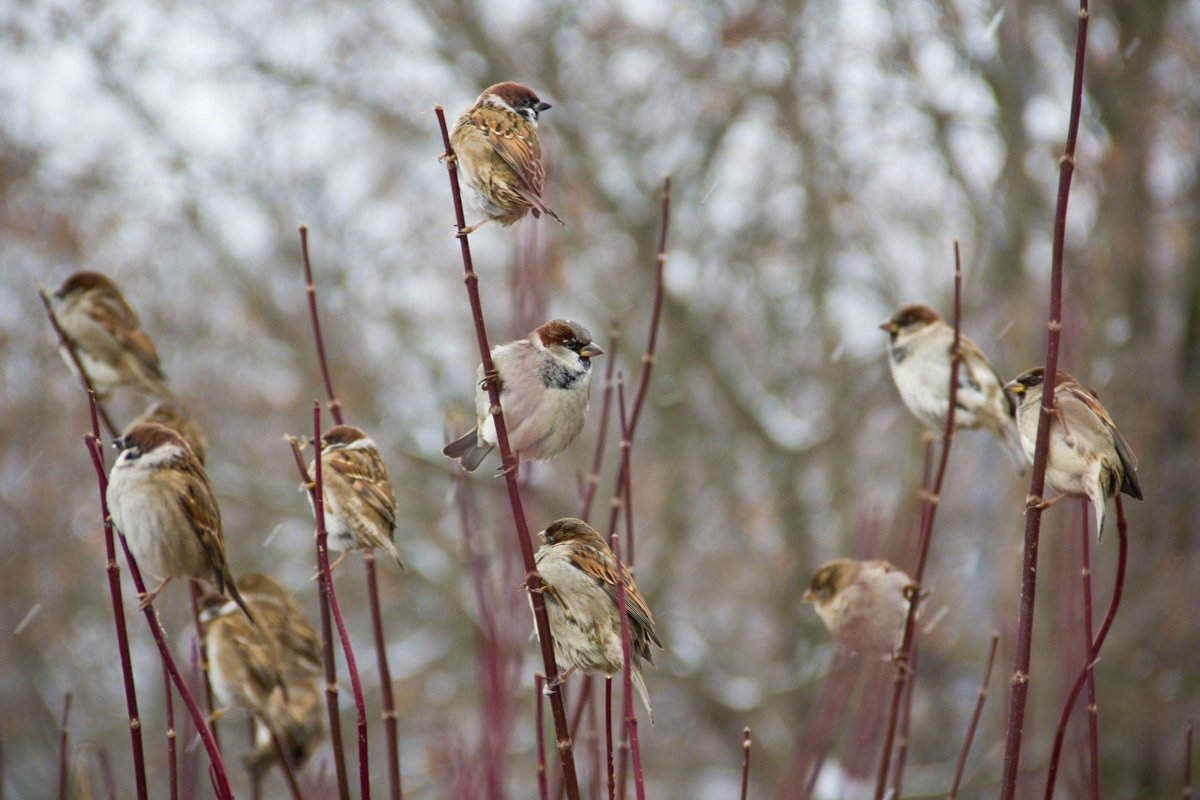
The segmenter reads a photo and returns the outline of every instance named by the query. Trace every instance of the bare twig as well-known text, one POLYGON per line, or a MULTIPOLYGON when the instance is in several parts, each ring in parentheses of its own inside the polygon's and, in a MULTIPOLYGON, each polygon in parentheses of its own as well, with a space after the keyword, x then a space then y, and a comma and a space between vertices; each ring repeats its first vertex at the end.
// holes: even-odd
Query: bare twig
POLYGON ((999 639, 999 633, 993 633, 991 640, 983 679, 980 686, 977 700, 958 759, 952 786, 947 796, 947 800, 953 800, 957 798, 965 766, 982 713, 987 698, 992 670, 999 639))
POLYGON ((174 720, 173 695, 169 674, 163 669, 163 682, 166 724, 166 740, 167 746, 169 797, 173 800, 177 800, 178 796, 177 751, 177 737, 174 720))
MULTIPOLYGON (((624 716, 628 729, 636 800, 645 800, 645 791, 638 735, 638 725, 633 703, 632 670, 632 654, 624 576, 625 570, 621 559, 619 535, 614 534, 611 538, 611 545, 617 566, 616 568, 618 611, 620 619, 623 656, 623 692, 624 716)), ((628 428, 625 423, 622 428, 628 428)))
POLYGON ((537 782, 540 800, 548 800, 548 792, 546 774, 545 747, 542 722, 543 718, 543 689, 545 678, 541 673, 535 673, 535 728, 537 744, 537 782))
POLYGON ((906 680, 896 741, 896 752, 893 773, 891 796, 895 798, 902 797, 903 780, 910 743, 912 702, 916 681, 920 651, 920 639, 914 634, 908 667, 908 675, 906 680))
POLYGON ((605 694, 604 698, 605 720, 606 765, 608 800, 615 800, 616 794, 616 787, 614 771, 614 754, 612 705, 612 680, 611 676, 606 675, 604 679, 605 683, 605 694))
MULTIPOLYGON (((324 570, 319 568, 317 577, 320 599, 319 603, 325 679, 326 708, 330 726, 330 736, 333 752, 339 800, 350 800, 348 778, 340 720, 336 666, 333 649, 332 623, 327 595, 328 581, 324 570)), ((307 485, 309 481, 307 469, 300 451, 299 441, 294 437, 287 437, 303 484, 307 485)), ((323 513, 317 517, 323 525, 323 513)))
MULTIPOLYGON (((210 759, 211 774, 217 796, 222 800, 233 797, 220 752, 205 721, 205 716, 183 680, 172 656, 152 603, 143 610, 164 665, 198 729, 199 734, 210 759)), ((107 522, 109 515, 105 494, 107 489, 107 478, 97 432, 95 428, 85 439, 97 476, 101 491, 103 517, 107 522)), ((129 550, 127 543, 122 534, 121 543, 132 579, 139 595, 145 594, 146 589, 135 560, 129 550)))
POLYGON ((742 767, 741 800, 747 800, 748 796, 749 776, 750 754, 752 741, 751 738, 751 728, 748 726, 743 729, 743 752, 742 767))
MULTIPOLYGON (((120 583, 120 570, 116 555, 114 533, 111 518, 108 513, 105 492, 107 480, 102 453, 96 470, 103 476, 100 482, 100 497, 106 558, 106 570, 117 639, 131 740, 135 789, 137 800, 147 800, 148 792, 141 726, 120 583)), ((98 441, 99 429, 98 407, 94 392, 88 392, 92 437, 98 441)), ((87 448, 92 452, 90 443, 87 448)))
POLYGON ((78 355, 74 342, 65 334, 60 325, 50 299, 44 287, 39 285, 38 292, 52 327, 59 341, 60 347, 64 349, 73 363, 87 394, 92 397, 99 415, 103 422, 111 438, 116 438, 119 434, 119 430, 114 424, 100 400, 92 382, 78 355))
POLYGON ((912 575, 913 583, 909 590, 909 604, 900 651, 897 656, 896 674, 876 785, 875 800, 884 799, 897 720, 906 680, 915 680, 915 675, 911 674, 910 663, 916 630, 915 622, 919 606, 922 583, 930 545, 931 537, 954 435, 958 381, 961 359, 960 351, 962 270, 959 243, 954 241, 955 266, 954 283, 954 344, 951 361, 948 395, 948 406, 938 467, 932 488, 923 498, 916 568, 912 575))
MULTIPOLYGON (((548 617, 541 589, 544 584, 537 572, 528 525, 525 516, 517 480, 518 463, 511 449, 500 403, 498 381, 488 380, 487 387, 516 534, 526 571, 525 584, 531 600, 547 683, 551 688, 550 701, 567 796, 571 800, 579 800, 580 796, 573 754, 573 743, 570 735, 556 663, 548 617)), ((464 283, 466 287, 484 374, 495 375, 478 288, 478 277, 474 271, 466 227, 456 165, 443 108, 434 106, 443 140, 445 161, 448 173, 463 264, 464 283)))
POLYGON ((599 424, 591 468, 582 494, 579 517, 587 522, 598 486, 604 458, 608 423, 611 412, 611 403, 614 385, 613 378, 617 358, 620 332, 616 320, 611 323, 609 341, 605 352, 609 355, 606 365, 599 424))
POLYGON ((200 616, 200 610, 203 594, 203 590, 198 581, 193 579, 188 581, 192 616, 196 639, 195 646, 198 652, 204 691, 209 715, 209 726, 214 739, 220 748, 220 739, 218 729, 218 720, 210 676, 210 666, 208 658, 207 648, 200 616))
POLYGON ((304 800, 296 775, 296 766, 293 762, 277 731, 264 719, 262 723, 269 733, 279 766, 293 800, 304 800))
POLYGON ((1117 612, 1123 592, 1125 574, 1127 565, 1127 524, 1120 495, 1116 499, 1118 539, 1118 559, 1113 591, 1109 607, 1092 644, 1089 657, 1081 668, 1062 709, 1049 763, 1045 796, 1045 800, 1050 800, 1053 796, 1058 767, 1065 736, 1066 727, 1075 702, 1090 670, 1094 665, 1117 612))
POLYGON ((59 759, 59 779, 58 796, 59 800, 65 800, 68 796, 68 746, 69 742, 68 721, 72 695, 68 691, 65 695, 60 724, 59 759))
POLYGON ((1084 651, 1086 661, 1087 719, 1089 770, 1089 800, 1100 800, 1098 727, 1098 707, 1095 678, 1094 663, 1091 653, 1091 645, 1093 637, 1092 584, 1091 576, 1088 513, 1089 501, 1085 498, 1081 498, 1081 577, 1083 597, 1084 651))
MULTIPOLYGON (((402 800, 402 787, 399 763, 398 720, 384 633, 375 559, 372 550, 363 553, 366 585, 383 707, 382 716, 385 728, 389 793, 390 800, 402 800)), ((315 287, 308 247, 308 228, 302 225, 299 230, 311 327, 330 414, 338 425, 344 424, 341 404, 336 395, 321 333, 315 287)))
MULTIPOLYGON (((1080 0, 1070 116, 1064 153, 1059 162, 1059 185, 1053 229, 1050 293, 1041 410, 1036 438, 1029 496, 1041 499, 1045 488, 1045 476, 1062 326, 1063 260, 1067 209, 1075 160, 1075 148, 1080 119, 1088 21, 1088 0, 1080 0)), ((1029 684, 1038 555, 1042 509, 1034 503, 1027 508, 1017 642, 1011 679, 1012 688, 1007 726, 1000 800, 1013 800, 1016 795, 1025 710, 1029 684)))
POLYGON ((322 462, 319 451, 321 436, 320 401, 313 401, 313 440, 317 455, 314 460, 313 479, 309 489, 316 520, 316 546, 318 566, 324 577, 323 594, 337 628, 350 680, 357 716, 356 724, 359 764, 360 798, 367 800, 370 796, 369 754, 365 703, 355 657, 337 597, 330 568, 325 521, 322 473, 322 462))
POLYGON ((1186 730, 1185 741, 1184 784, 1182 796, 1185 800, 1189 800, 1192 796, 1192 761, 1193 739, 1193 725, 1190 722, 1186 730))

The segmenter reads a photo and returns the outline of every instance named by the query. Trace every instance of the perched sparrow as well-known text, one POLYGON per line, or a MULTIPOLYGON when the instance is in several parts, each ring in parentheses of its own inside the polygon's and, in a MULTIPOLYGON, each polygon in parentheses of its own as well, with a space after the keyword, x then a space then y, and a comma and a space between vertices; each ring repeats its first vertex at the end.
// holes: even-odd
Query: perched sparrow
MULTIPOLYGON (((544 592, 556 659, 566 670, 560 677, 560 681, 579 667, 586 673, 617 674, 623 669, 623 652, 617 594, 617 564, 613 552, 600 534, 581 519, 565 518, 554 522, 539 535, 545 543, 534 556, 538 571, 544 583, 544 592)), ((640 665, 641 660, 653 663, 651 645, 663 646, 655 631, 653 617, 627 569, 622 565, 622 571, 631 645, 632 681, 652 719, 652 712, 640 665)))
MULTIPOLYGON (((70 340, 97 393, 103 398, 120 386, 130 386, 158 397, 171 397, 165 384, 156 349, 148 336, 140 327, 139 319, 114 282, 106 276, 97 272, 81 271, 70 275, 53 294, 62 302, 56 315, 63 332, 70 340)), ((74 365, 64 348, 62 356, 73 370, 74 365)))
POLYGON ((492 219, 507 227, 518 221, 531 211, 536 219, 543 211, 561 223, 561 218, 542 201, 544 174, 537 131, 539 113, 550 108, 550 104, 541 101, 529 87, 513 82, 503 82, 487 88, 470 108, 459 117, 451 134, 451 143, 456 157, 459 174, 463 177, 468 196, 485 216, 484 220, 463 230, 468 234, 492 219))
POLYGON ((193 452, 174 431, 154 422, 134 427, 113 443, 121 452, 111 470, 106 496, 112 520, 124 536, 142 574, 158 585, 140 598, 140 609, 147 607, 173 577, 187 577, 209 580, 221 594, 227 591, 249 618, 253 619, 241 598, 226 560, 219 510, 207 476, 193 452))
MULTIPOLYGON (((1119 491, 1140 500, 1143 496, 1137 477, 1137 460, 1107 412, 1093 394, 1085 390, 1073 376, 1061 370, 1057 372, 1045 480, 1050 487, 1062 494, 1040 505, 1044 509, 1066 496, 1087 496, 1095 509, 1098 536, 1102 533, 1106 498, 1115 496, 1119 491)), ((1040 413, 1044 368, 1036 367, 1028 370, 1006 385, 1005 389, 1020 398, 1017 419, 1024 450, 1029 459, 1033 458, 1040 413)))
POLYGON ((324 715, 320 700, 323 678, 319 636, 299 606, 279 584, 263 574, 249 574, 238 581, 242 593, 260 623, 258 627, 249 626, 231 604, 216 596, 216 603, 207 603, 202 617, 214 689, 221 706, 243 708, 255 718, 255 748, 245 762, 256 780, 276 761, 276 752, 269 735, 274 731, 293 765, 300 768, 312 753, 323 734, 324 715))
POLYGON ((205 463, 207 440, 198 423, 180 403, 171 399, 160 399, 155 401, 138 417, 128 425, 122 433, 126 434, 138 425, 153 422, 169 428, 177 433, 189 445, 201 464, 205 463))
MULTIPOLYGON (((942 321, 936 312, 924 305, 906 305, 878 326, 890 334, 889 363, 892 377, 904 403, 913 414, 930 429, 941 433, 946 422, 954 333, 953 328, 942 321)), ((958 376, 955 422, 955 429, 985 429, 1000 439, 1021 470, 1026 466, 1013 418, 1015 405, 1003 389, 1003 380, 977 345, 964 335, 960 335, 961 361, 958 376)))
POLYGON ((836 559, 825 564, 816 573, 809 588, 802 596, 802 602, 811 602, 824 624, 838 641, 856 652, 892 656, 901 643, 909 605, 908 590, 913 580, 906 574, 885 560, 864 561, 848 559, 836 559))
MULTIPOLYGON (((382 547, 405 569, 393 540, 397 509, 396 502, 386 469, 375 443, 362 429, 348 425, 339 425, 324 433, 321 442, 321 455, 325 522, 330 550, 342 552, 334 566, 351 550, 369 551, 382 547)), ((309 464, 309 480, 315 480, 315 460, 309 464)))
MULTIPOLYGON (((548 460, 562 453, 581 433, 587 415, 590 393, 591 358, 604 354, 602 348, 593 342, 590 332, 578 323, 562 320, 553 320, 543 324, 524 339, 496 346, 490 351, 501 387, 500 398, 511 449, 521 457, 532 460, 548 460)), ((477 371, 476 411, 478 426, 444 447, 443 455, 459 460, 466 471, 473 471, 497 443, 494 420, 490 408, 487 380, 481 364, 477 371)))

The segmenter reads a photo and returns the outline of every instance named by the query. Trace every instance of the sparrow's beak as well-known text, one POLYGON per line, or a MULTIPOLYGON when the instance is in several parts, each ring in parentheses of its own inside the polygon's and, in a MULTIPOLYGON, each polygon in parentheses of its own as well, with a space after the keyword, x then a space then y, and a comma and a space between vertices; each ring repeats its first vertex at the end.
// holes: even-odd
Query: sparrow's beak
POLYGON ((879 323, 879 329, 893 335, 897 333, 899 329, 899 326, 889 318, 879 323))
POLYGON ((535 110, 540 113, 549 109, 552 108, 552 105, 543 101, 539 101, 535 107, 535 110))
POLYGON ((584 358, 592 358, 598 356, 603 355, 604 351, 600 346, 593 342, 586 345, 579 351, 579 355, 584 358))
POLYGON ((1008 392, 1020 396, 1025 393, 1025 386, 1016 380, 1013 380, 1004 385, 1003 389, 1008 392))
POLYGON ((545 531, 539 531, 536 535, 540 542, 544 544, 546 543, 545 531))
POLYGON ((803 594, 801 598, 801 602, 808 603, 815 602, 816 599, 814 595, 810 590, 806 590, 803 594))

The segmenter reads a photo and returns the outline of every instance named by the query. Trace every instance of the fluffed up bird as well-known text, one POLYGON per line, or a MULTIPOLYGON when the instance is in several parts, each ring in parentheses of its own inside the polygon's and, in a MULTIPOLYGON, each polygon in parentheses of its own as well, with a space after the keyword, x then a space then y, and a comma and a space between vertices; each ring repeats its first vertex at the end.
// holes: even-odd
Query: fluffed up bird
MULTIPOLYGON (((538 572, 544 583, 543 589, 557 663, 567 670, 560 676, 560 682, 576 669, 608 676, 620 673, 623 668, 623 651, 617 593, 617 564, 614 554, 601 535, 585 522, 574 518, 564 518, 554 522, 541 533, 544 543, 535 555, 538 572)), ((653 664, 651 645, 662 648, 651 612, 627 569, 621 566, 631 644, 631 678, 652 720, 652 711, 640 664, 642 660, 653 664)))
POLYGON ((463 230, 469 234, 492 219, 505 226, 515 223, 531 212, 536 219, 544 212, 562 223, 562 219, 542 201, 545 176, 537 130, 539 114, 552 106, 540 100, 529 87, 515 82, 502 82, 485 89, 473 105, 458 118, 451 133, 451 142, 457 161, 457 168, 464 181, 469 201, 483 213, 484 220, 463 230))
POLYGON ((811 602, 817 614, 836 640, 852 650, 864 654, 892 657, 901 644, 909 606, 909 594, 913 581, 908 575, 885 560, 866 561, 849 559, 836 559, 823 565, 817 572, 802 597, 802 602, 811 602))
MULTIPOLYGON (((903 306, 878 326, 891 336, 888 352, 891 375, 905 405, 928 428, 940 434, 944 429, 948 409, 954 330, 928 306, 914 304, 903 306)), ((1014 421, 1015 405, 1003 389, 1004 381, 977 345, 966 336, 960 334, 960 351, 962 355, 957 381, 955 429, 986 429, 1004 444, 1007 451, 1021 471, 1027 466, 1014 421)))
MULTIPOLYGON (((53 294, 62 303, 56 313, 62 331, 73 344, 80 361, 98 395, 103 398, 119 387, 128 386, 158 397, 170 397, 154 344, 141 328, 138 317, 117 286, 110 278, 98 272, 80 271, 71 274, 53 294)), ((72 370, 76 367, 63 347, 62 356, 72 370)))
POLYGON ((192 450, 177 433, 155 422, 135 426, 113 444, 121 451, 110 472, 106 496, 113 522, 124 536, 142 575, 158 585, 140 597, 140 609, 147 607, 172 578, 187 577, 210 581, 222 595, 227 592, 249 617, 253 619, 239 593, 226 559, 221 520, 217 503, 207 476, 192 450))
POLYGON ((183 405, 176 400, 170 399, 157 399, 142 414, 126 426, 122 434, 126 434, 136 426, 147 423, 157 423, 173 430, 189 445, 201 464, 205 463, 207 447, 207 440, 200 426, 183 405))
MULTIPOLYGON (((370 551, 379 548, 386 549, 403 571, 404 566, 393 540, 397 511, 397 505, 387 471, 376 444, 361 428, 348 425, 338 425, 325 432, 320 442, 325 520, 328 548, 341 554, 331 568, 336 566, 351 550, 370 551)), ((308 465, 309 480, 315 480, 315 460, 308 465)))
POLYGON ((255 724, 255 750, 244 759, 254 778, 259 779, 278 758, 270 734, 275 734, 293 767, 301 768, 323 735, 324 716, 320 701, 323 678, 319 636, 299 605, 279 584, 266 575, 248 574, 238 581, 241 592, 261 623, 256 627, 249 625, 233 604, 214 594, 206 598, 201 615, 214 693, 223 713, 235 707, 251 713, 255 724))
MULTIPOLYGON (((1069 374, 1060 370, 1056 375, 1054 394, 1055 410, 1052 414, 1045 480, 1060 495, 1040 504, 1044 509, 1066 496, 1087 496, 1095 510, 1098 536, 1102 535, 1106 499, 1122 492, 1139 500, 1143 498, 1137 475, 1137 459, 1100 401, 1069 374)), ((1017 421, 1025 454, 1032 460, 1035 449, 1044 380, 1044 367, 1033 367, 1005 385, 1005 389, 1019 398, 1017 421)))
MULTIPOLYGON (((586 419, 590 396, 591 359, 603 354, 603 349, 593 342, 590 332, 578 323, 562 320, 552 320, 541 325, 526 338, 493 347, 491 353, 500 386, 500 403, 503 410, 510 447, 520 458, 539 461, 552 459, 567 449, 581 433, 586 419)), ((490 409, 487 380, 481 364, 477 370, 476 410, 478 426, 444 447, 443 455, 459 460, 465 470, 474 471, 483 459, 497 444, 494 419, 490 409)))

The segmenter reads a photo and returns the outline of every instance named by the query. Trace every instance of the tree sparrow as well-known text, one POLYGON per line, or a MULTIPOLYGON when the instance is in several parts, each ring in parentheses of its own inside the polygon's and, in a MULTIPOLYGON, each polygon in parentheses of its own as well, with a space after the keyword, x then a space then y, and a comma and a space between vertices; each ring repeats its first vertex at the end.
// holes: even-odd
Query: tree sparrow
POLYGON ((191 448, 172 430, 156 423, 148 423, 134 427, 113 443, 121 452, 111 469, 106 496, 112 520, 125 538, 142 574, 158 585, 140 597, 139 609, 145 609, 174 577, 188 577, 207 580, 221 593, 227 592, 248 616, 252 618, 241 598, 226 560, 219 510, 207 476, 191 448))
POLYGON ((246 764, 256 780, 276 761, 276 752, 269 735, 274 731, 293 765, 300 767, 312 753, 323 734, 324 716, 319 697, 323 682, 320 641, 316 631, 295 600, 276 581, 262 574, 249 574, 238 581, 240 589, 261 624, 256 628, 248 625, 231 604, 218 596, 210 596, 201 615, 210 662, 210 674, 218 701, 225 709, 236 707, 251 712, 255 722, 255 749, 246 759, 246 764))
POLYGON ((157 423, 173 430, 189 445, 201 464, 205 464, 207 440, 200 426, 180 402, 170 399, 160 399, 155 401, 138 417, 125 428, 122 434, 126 434, 136 426, 147 423, 157 423))
POLYGON ((535 219, 545 212, 561 223, 561 218, 542 201, 544 174, 537 131, 539 113, 550 108, 550 104, 541 101, 529 87, 513 82, 502 82, 485 89, 473 106, 459 117, 451 133, 451 142, 470 201, 481 210, 485 219, 463 230, 468 234, 492 219, 507 227, 518 221, 531 211, 535 219))
MULTIPOLYGON (((56 315, 63 333, 69 338, 98 395, 102 398, 118 387, 129 386, 157 397, 170 397, 155 347, 146 333, 141 329, 138 317, 117 286, 109 277, 97 272, 81 271, 71 274, 53 294, 61 303, 56 315)), ((64 348, 61 353, 73 371, 75 367, 64 348)))
MULTIPOLYGON (((371 551, 382 547, 395 559, 400 568, 405 569, 393 540, 397 510, 397 505, 387 471, 375 443, 362 429, 347 425, 339 425, 324 433, 321 442, 321 457, 328 548, 341 553, 334 566, 351 550, 371 551)), ((309 480, 315 480, 315 460, 309 464, 309 480)))
MULTIPOLYGON (((588 673, 618 674, 623 670, 623 652, 617 594, 617 564, 613 552, 600 534, 581 519, 565 518, 554 522, 538 536, 545 541, 534 557, 544 586, 543 590, 557 662, 567 670, 560 677, 560 682, 578 667, 588 673)), ((653 663, 651 644, 664 647, 656 633, 652 615, 628 570, 621 565, 631 643, 632 681, 652 719, 652 712, 640 665, 641 660, 653 663)))
MULTIPOLYGON (((1058 370, 1054 394, 1055 409, 1052 413, 1049 447, 1045 477, 1047 484, 1061 494, 1040 504, 1044 509, 1066 496, 1087 496, 1095 510, 1098 536, 1102 534, 1106 499, 1121 492, 1139 500, 1143 498, 1137 475, 1137 459, 1107 412, 1094 395, 1085 390, 1072 375, 1058 370)), ((1033 458, 1040 413, 1044 368, 1035 366, 1005 385, 1005 389, 1019 398, 1017 421, 1024 450, 1029 460, 1033 458)))
POLYGON ((836 559, 825 564, 816 573, 809 588, 801 598, 803 602, 812 602, 819 617, 837 641, 857 652, 891 657, 900 646, 909 606, 910 577, 887 561, 881 560, 865 561, 849 559, 836 559))
MULTIPOLYGON (((545 323, 523 339, 492 347, 491 354, 500 385, 500 403, 504 413, 510 447, 521 457, 537 461, 554 458, 570 446, 582 431, 586 418, 590 394, 591 359, 604 353, 602 348, 593 342, 590 332, 578 323, 562 320, 553 320, 545 323)), ((459 460, 465 470, 473 471, 497 443, 486 378, 481 364, 477 371, 476 411, 478 426, 444 447, 443 455, 459 460)))
MULTIPOLYGON (((891 336, 888 352, 891 375, 904 403, 917 418, 933 431, 942 433, 946 421, 954 335, 954 329, 942 320, 935 311, 925 305, 905 305, 878 326, 891 336)), ((1003 389, 1003 380, 977 345, 966 336, 960 335, 961 359, 958 376, 955 422, 955 429, 986 429, 1002 442, 1021 470, 1026 466, 1014 422, 1015 405, 1003 389)))

